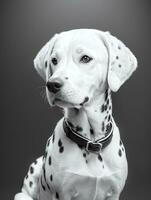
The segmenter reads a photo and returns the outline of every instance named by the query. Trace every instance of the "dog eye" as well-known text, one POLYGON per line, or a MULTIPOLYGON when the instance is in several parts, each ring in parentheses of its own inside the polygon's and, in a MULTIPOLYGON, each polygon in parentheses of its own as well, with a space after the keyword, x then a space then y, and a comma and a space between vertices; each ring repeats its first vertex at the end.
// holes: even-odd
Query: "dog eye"
POLYGON ((86 55, 85 55, 81 57, 80 62, 85 63, 86 63, 90 62, 93 58, 90 57, 86 55))
POLYGON ((56 59, 55 57, 51 59, 51 62, 54 64, 52 65, 57 65, 58 64, 57 57, 56 59))

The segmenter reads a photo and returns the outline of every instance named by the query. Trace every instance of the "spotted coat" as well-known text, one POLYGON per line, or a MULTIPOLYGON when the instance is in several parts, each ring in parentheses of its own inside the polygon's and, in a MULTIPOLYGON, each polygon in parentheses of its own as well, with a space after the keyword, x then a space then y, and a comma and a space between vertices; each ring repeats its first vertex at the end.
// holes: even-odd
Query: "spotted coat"
MULTIPOLYGON (((114 123, 114 128, 113 139, 110 145, 98 155, 95 155, 86 151, 85 149, 81 149, 78 145, 70 141, 65 135, 63 131, 62 124, 63 119, 59 121, 59 122, 52 136, 48 139, 44 155, 36 160, 35 162, 30 165, 28 172, 24 180, 22 191, 27 194, 34 199, 39 200, 47 200, 47 198, 55 200, 56 199, 69 199, 72 195, 73 197, 80 196, 84 199, 83 191, 89 187, 88 194, 93 198, 94 191, 93 190, 97 179, 97 185, 100 189, 99 196, 103 197, 106 193, 109 194, 117 190, 117 187, 123 187, 124 183, 121 179, 120 185, 116 186, 116 178, 120 180, 120 176, 119 171, 122 171, 119 166, 123 167, 122 163, 125 163, 125 152, 124 147, 119 135, 119 130, 114 123), (111 158, 107 156, 112 153, 112 161, 109 159, 111 158), (88 182, 88 186, 84 187, 84 182, 88 182), (81 184, 83 185, 82 190, 79 189, 77 194, 77 188, 81 188, 81 184), (102 189, 102 184, 106 186, 106 190, 102 189), (116 141, 119 141, 118 145, 115 146, 116 141), (114 162, 114 157, 116 157, 116 162, 114 162), (68 187, 69 182, 72 187, 68 187), (112 188, 108 187, 108 185, 112 185, 112 188)), ((124 171, 125 175, 126 177, 126 171, 124 171)))

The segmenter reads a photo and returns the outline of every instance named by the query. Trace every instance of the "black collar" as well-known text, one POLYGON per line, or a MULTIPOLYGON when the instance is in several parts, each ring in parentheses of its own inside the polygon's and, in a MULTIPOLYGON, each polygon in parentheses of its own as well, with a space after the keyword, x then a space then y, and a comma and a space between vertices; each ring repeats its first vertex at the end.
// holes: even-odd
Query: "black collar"
POLYGON ((66 136, 76 143, 82 148, 83 147, 89 152, 95 153, 99 153, 102 150, 108 145, 109 145, 112 139, 113 133, 113 126, 112 122, 110 122, 108 123, 106 132, 104 137, 95 141, 94 142, 87 138, 83 136, 74 130, 73 129, 69 124, 67 120, 67 119, 64 118, 63 125, 64 132, 66 133, 66 136))

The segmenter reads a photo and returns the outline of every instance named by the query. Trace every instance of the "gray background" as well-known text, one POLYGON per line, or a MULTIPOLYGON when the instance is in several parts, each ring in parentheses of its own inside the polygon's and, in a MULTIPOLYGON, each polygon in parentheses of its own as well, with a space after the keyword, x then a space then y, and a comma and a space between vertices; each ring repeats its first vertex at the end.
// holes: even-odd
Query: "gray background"
POLYGON ((138 58, 139 67, 130 80, 115 94, 113 94, 114 114, 115 119, 120 129, 122 138, 126 147, 129 166, 129 175, 127 183, 121 199, 135 200, 150 199, 151 190, 151 162, 150 149, 151 145, 150 116, 150 104, 151 100, 150 83, 151 65, 150 67, 151 21, 151 1, 136 0, 53 0, 16 0, 10 1, 6 0, 0 2, 0 18, 1 22, 0 27, 1 40, 0 47, 1 48, 0 59, 1 68, 0 75, 0 99, 1 127, 0 150, 1 155, 0 168, 0 199, 6 200, 13 199, 13 195, 19 190, 28 166, 34 159, 43 153, 46 140, 51 133, 57 121, 62 115, 61 111, 57 108, 50 108, 41 96, 42 87, 44 83, 34 70, 32 62, 34 57, 38 51, 44 44, 54 33, 76 28, 94 28, 102 30, 109 30, 126 44, 138 58))

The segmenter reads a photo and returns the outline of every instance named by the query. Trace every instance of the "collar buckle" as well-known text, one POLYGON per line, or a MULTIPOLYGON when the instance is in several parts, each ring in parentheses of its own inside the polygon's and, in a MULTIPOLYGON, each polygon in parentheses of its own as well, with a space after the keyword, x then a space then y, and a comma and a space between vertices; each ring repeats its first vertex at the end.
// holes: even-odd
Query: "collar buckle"
POLYGON ((113 125, 111 120, 107 126, 107 128, 106 133, 104 137, 95 141, 91 141, 91 140, 85 137, 74 130, 73 129, 68 122, 66 118, 64 118, 63 125, 63 129, 67 137, 77 144, 81 147, 84 147, 87 151, 88 152, 95 153, 97 154, 110 144, 111 141, 113 136, 113 125))
POLYGON ((86 149, 88 152, 99 153, 100 153, 100 152, 102 149, 102 144, 100 143, 95 143, 91 141, 88 141, 86 145, 86 149))

